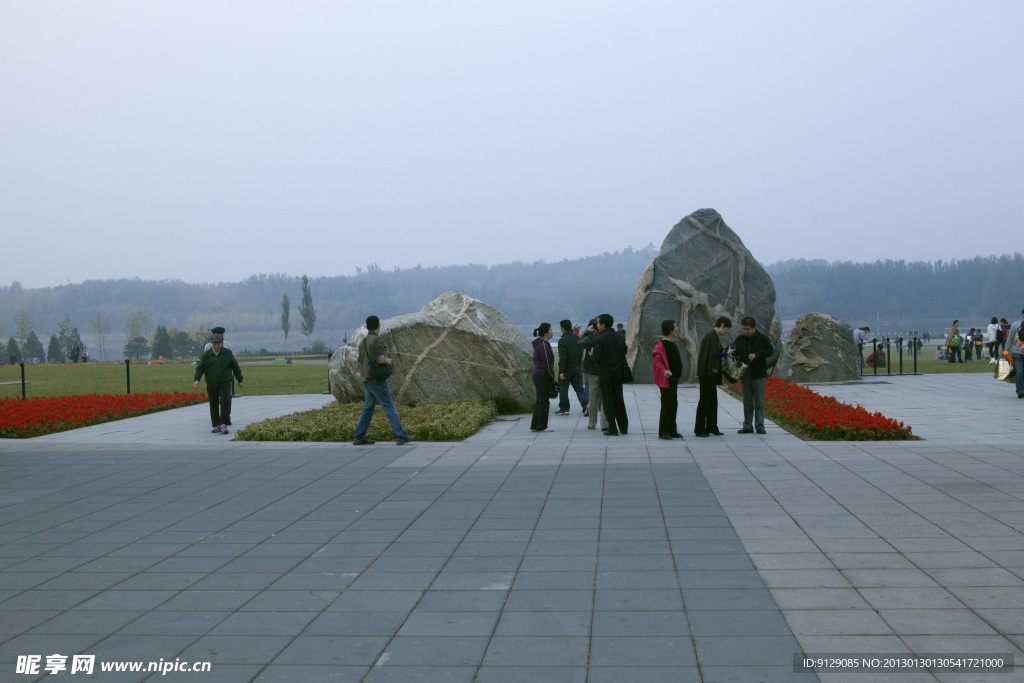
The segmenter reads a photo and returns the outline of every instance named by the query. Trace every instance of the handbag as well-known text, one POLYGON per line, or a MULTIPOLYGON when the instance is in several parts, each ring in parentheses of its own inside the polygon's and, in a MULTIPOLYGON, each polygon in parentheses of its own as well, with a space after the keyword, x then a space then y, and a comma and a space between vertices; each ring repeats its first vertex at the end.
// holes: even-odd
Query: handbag
POLYGON ((622 367, 622 383, 627 384, 632 383, 634 378, 628 363, 623 358, 622 367))
POLYGON ((1004 358, 998 360, 994 374, 994 378, 998 380, 1010 383, 1014 383, 1015 381, 1016 368, 1012 364, 1004 358))
MULTIPOLYGON (((391 376, 393 369, 392 364, 384 364, 378 363, 375 359, 369 358, 369 373, 372 381, 385 381, 391 376)), ((369 357, 369 351, 366 345, 366 338, 363 339, 363 351, 369 357)))
POLYGON ((734 358, 733 354, 727 354, 722 360, 722 372, 726 380, 731 384, 737 383, 745 373, 749 366, 734 358))

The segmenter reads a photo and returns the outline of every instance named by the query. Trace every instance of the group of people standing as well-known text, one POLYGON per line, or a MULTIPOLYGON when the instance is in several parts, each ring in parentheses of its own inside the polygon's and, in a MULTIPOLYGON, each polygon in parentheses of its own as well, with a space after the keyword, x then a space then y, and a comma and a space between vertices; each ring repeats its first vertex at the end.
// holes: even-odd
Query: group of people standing
MULTIPOLYGON (((596 429, 599 415, 604 435, 613 436, 628 433, 628 422, 623 395, 623 383, 632 380, 626 359, 625 334, 612 328, 615 322, 610 314, 602 314, 589 322, 586 331, 579 333, 569 320, 561 320, 560 327, 558 370, 556 378, 554 353, 550 343, 555 333, 550 323, 542 323, 534 330, 532 375, 536 393, 531 432, 552 432, 549 424, 550 400, 556 396, 560 399, 558 415, 569 416, 569 386, 574 390, 584 415, 589 418, 588 429, 596 429)), ((767 359, 775 352, 770 338, 757 330, 754 317, 744 317, 741 322, 743 334, 727 347, 721 341, 733 324, 727 316, 716 318, 714 327, 702 338, 698 354, 697 373, 700 389, 694 432, 696 437, 723 436, 717 424, 717 387, 722 383, 724 358, 731 354, 747 366, 742 383, 744 404, 744 421, 739 433, 764 433, 764 393, 767 374, 767 359)), ((679 328, 675 320, 664 320, 661 325, 662 337, 655 344, 652 353, 654 379, 661 395, 659 438, 669 440, 683 437, 677 426, 678 399, 677 392, 683 369, 682 358, 677 343, 679 328)))
POLYGON ((602 430, 608 437, 628 433, 628 422, 623 395, 623 385, 627 368, 625 336, 624 331, 615 331, 613 316, 605 313, 590 321, 585 332, 578 334, 570 320, 563 320, 560 324, 562 335, 559 341, 559 358, 557 379, 554 369, 554 355, 549 340, 555 335, 550 323, 542 323, 534 330, 533 379, 537 395, 530 429, 535 432, 551 432, 548 422, 551 398, 559 397, 559 416, 569 416, 569 386, 573 388, 584 415, 589 418, 588 429, 596 429, 600 411, 602 430))
POLYGON ((975 354, 978 360, 982 360, 983 354, 983 349, 988 348, 990 364, 995 364, 1002 355, 1004 350, 1010 350, 1014 343, 1014 333, 1010 331, 1014 328, 1006 319, 993 316, 986 330, 971 328, 966 336, 961 334, 959 327, 959 320, 954 320, 946 337, 945 346, 945 356, 949 363, 966 362, 974 362, 975 354))

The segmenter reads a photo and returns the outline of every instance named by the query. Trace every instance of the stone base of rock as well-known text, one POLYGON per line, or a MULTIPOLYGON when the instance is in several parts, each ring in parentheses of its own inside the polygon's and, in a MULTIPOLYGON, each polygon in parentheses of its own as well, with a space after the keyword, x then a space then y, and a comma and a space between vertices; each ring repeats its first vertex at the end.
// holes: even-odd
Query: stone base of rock
POLYGON ((859 379, 858 351, 853 339, 853 328, 843 320, 821 313, 807 313, 797 320, 784 345, 773 375, 786 380, 803 383, 848 381, 859 379))
MULTIPOLYGON (((488 399, 505 395, 530 406, 535 400, 532 378, 532 347, 527 339, 505 315, 483 302, 451 290, 429 303, 419 312, 382 320, 380 334, 393 361, 393 374, 388 381, 395 402, 402 404, 416 404, 427 401, 458 399, 488 399)), ((340 401, 361 401, 365 397, 358 361, 359 348, 368 331, 363 326, 352 335, 350 342, 331 355, 329 375, 332 393, 340 401)))

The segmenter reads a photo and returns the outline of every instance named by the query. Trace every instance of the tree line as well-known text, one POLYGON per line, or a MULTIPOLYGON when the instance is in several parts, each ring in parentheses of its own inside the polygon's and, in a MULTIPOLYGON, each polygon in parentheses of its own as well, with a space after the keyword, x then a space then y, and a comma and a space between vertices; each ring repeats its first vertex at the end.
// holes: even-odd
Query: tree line
MULTIPOLYGON (((582 258, 544 261, 385 270, 372 263, 352 276, 296 277, 279 274, 258 274, 236 283, 194 284, 180 281, 98 280, 30 290, 16 284, 0 287, 0 341, 10 335, 7 345, 0 342, 0 361, 10 359, 11 339, 23 358, 69 359, 75 346, 88 339, 90 358, 194 357, 197 345, 205 343, 213 326, 225 326, 236 350, 262 348, 288 352, 293 321, 292 296, 297 296, 298 327, 306 338, 306 350, 334 349, 372 313, 384 318, 414 312, 447 290, 457 290, 494 306, 527 332, 543 320, 587 320, 597 312, 611 312, 617 321, 625 321, 639 277, 658 249, 650 246, 582 258), (41 343, 48 335, 53 353, 41 343)), ((854 325, 938 331, 954 318, 987 323, 992 315, 1015 320, 1024 301, 1024 256, 1018 254, 936 262, 879 261, 866 263, 790 260, 766 266, 776 286, 777 305, 784 320, 813 311, 828 313, 854 325)))

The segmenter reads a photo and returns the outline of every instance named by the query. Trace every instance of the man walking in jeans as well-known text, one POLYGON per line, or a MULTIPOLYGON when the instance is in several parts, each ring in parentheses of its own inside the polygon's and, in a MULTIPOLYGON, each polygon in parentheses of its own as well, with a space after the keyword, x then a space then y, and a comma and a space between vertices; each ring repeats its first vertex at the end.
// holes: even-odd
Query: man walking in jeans
POLYGON ((737 432, 742 434, 751 433, 765 434, 764 419, 764 401, 767 372, 767 358, 772 355, 774 349, 769 336, 756 330, 756 320, 748 315, 741 320, 742 335, 735 340, 735 358, 750 365, 741 381, 744 407, 744 420, 742 429, 737 432))
POLYGON ((396 444, 403 445, 414 440, 402 427, 386 380, 374 380, 370 371, 371 363, 391 365, 392 361, 387 355, 385 344, 378 334, 380 326, 379 317, 371 315, 366 320, 367 335, 359 347, 359 363, 363 382, 365 401, 364 408, 354 434, 353 445, 368 445, 376 442, 365 438, 376 406, 380 404, 386 415, 396 438, 396 444))

